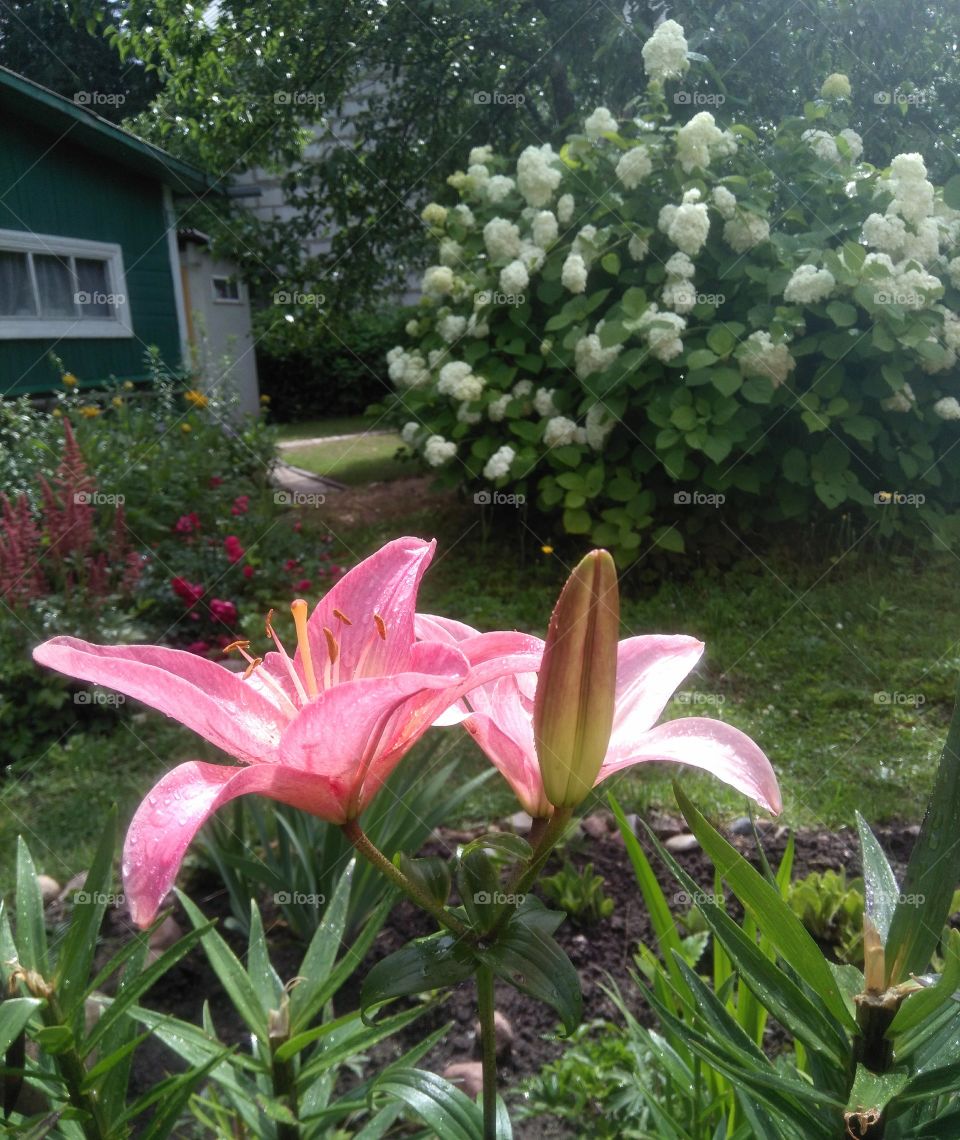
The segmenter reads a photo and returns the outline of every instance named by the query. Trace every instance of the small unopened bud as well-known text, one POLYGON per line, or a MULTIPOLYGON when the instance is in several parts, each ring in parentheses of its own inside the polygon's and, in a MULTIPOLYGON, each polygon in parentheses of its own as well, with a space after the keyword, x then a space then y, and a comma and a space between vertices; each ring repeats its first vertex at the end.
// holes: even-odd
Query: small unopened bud
POLYGON ((552 615, 540 669, 534 707, 534 731, 537 754, 547 799, 556 807, 574 808, 584 800, 596 782, 609 742, 614 714, 619 628, 619 598, 615 563, 608 552, 596 549, 584 557, 571 574, 562 591, 552 615))

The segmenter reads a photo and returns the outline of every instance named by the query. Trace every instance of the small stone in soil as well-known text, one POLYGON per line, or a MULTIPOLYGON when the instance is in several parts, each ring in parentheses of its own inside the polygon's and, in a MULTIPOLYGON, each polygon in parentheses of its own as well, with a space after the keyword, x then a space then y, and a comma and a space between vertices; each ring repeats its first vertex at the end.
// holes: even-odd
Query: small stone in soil
POLYGON ((518 834, 525 834, 530 831, 532 824, 532 817, 526 812, 520 811, 511 816, 508 822, 511 828, 518 834))
POLYGON ((683 853, 695 850, 699 847, 699 842, 693 834, 685 833, 684 834, 673 836, 667 839, 664 843, 664 847, 672 853, 683 853))
MULTIPOLYGON (((511 1025, 506 1016, 498 1010, 494 1012, 494 1033, 496 1053, 497 1057, 502 1057, 510 1052, 514 1038, 514 1033, 511 1025)), ((475 1022, 474 1030, 479 1047, 481 1035, 479 1022, 475 1022)))
POLYGON ((179 925, 171 916, 167 916, 157 929, 150 935, 149 946, 151 950, 166 950, 182 937, 183 933, 179 925))
POLYGON ((37 881, 44 906, 49 904, 59 897, 62 889, 60 883, 55 879, 49 876, 42 874, 38 874, 37 881))
POLYGON ((592 839, 598 840, 606 836, 608 832, 608 825, 607 820, 603 815, 597 814, 593 814, 583 818, 580 822, 581 829, 592 839))
POLYGON ((470 1100, 474 1100, 481 1092, 483 1087, 483 1068, 481 1062, 457 1062, 447 1066, 441 1074, 443 1078, 459 1087, 470 1100))

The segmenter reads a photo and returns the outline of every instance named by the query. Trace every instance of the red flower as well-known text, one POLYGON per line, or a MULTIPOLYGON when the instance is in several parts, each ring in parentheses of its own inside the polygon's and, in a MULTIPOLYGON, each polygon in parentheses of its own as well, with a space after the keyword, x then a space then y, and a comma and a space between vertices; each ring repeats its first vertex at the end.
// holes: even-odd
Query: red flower
POLYGON ((224 541, 224 547, 228 560, 232 563, 236 563, 243 557, 245 552, 239 539, 234 535, 230 535, 224 541))
POLYGON ((223 484, 224 480, 220 477, 215 475, 210 477, 207 485, 211 488, 218 488, 223 484))
POLYGON ((176 577, 171 580, 170 584, 174 594, 182 600, 189 608, 197 604, 204 594, 204 588, 202 584, 191 583, 181 577, 176 577))
POLYGON ((255 571, 252 565, 247 564, 243 568, 242 572, 244 577, 249 580, 254 576, 255 571))
POLYGON ((300 560, 298 559, 290 558, 284 564, 284 568, 287 572, 292 573, 298 570, 300 566, 300 560))
POLYGON ((173 527, 174 532, 180 534, 190 534, 200 529, 200 520, 198 516, 194 511, 188 514, 181 516, 173 527))
POLYGON ((293 524, 292 530, 296 533, 300 533, 302 526, 302 521, 298 518, 293 524))
POLYGON ((209 606, 210 612, 213 618, 228 625, 233 625, 238 620, 238 613, 237 608, 233 602, 228 600, 223 600, 214 598, 210 601, 209 606))
POLYGON ((238 516, 247 513, 249 506, 249 495, 241 495, 236 498, 231 509, 231 513, 235 516, 238 516))
POLYGON ((310 579, 303 579, 294 584, 294 589, 300 593, 305 593, 310 591, 312 587, 312 583, 310 579))

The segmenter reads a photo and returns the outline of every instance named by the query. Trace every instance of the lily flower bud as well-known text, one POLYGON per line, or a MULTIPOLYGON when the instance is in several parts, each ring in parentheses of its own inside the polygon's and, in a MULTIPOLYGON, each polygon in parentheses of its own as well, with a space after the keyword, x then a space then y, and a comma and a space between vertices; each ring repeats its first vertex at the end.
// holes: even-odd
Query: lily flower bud
POLYGON ((619 599, 616 568, 611 555, 605 550, 593 550, 574 568, 561 593, 550 620, 534 702, 534 739, 546 797, 555 807, 574 808, 582 802, 595 784, 608 747, 614 715, 619 627, 619 599))

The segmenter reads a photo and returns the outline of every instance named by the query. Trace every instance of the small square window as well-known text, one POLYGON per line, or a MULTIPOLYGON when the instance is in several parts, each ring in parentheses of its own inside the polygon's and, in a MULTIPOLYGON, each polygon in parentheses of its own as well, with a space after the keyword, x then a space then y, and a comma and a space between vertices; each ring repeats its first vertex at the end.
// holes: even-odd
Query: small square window
POLYGON ((73 318, 76 314, 74 300, 74 287, 69 261, 55 255, 35 254, 33 258, 40 303, 40 316, 47 318, 73 318))
POLYGON ((236 277, 220 276, 211 277, 213 289, 213 297, 215 302, 240 303, 240 283, 236 277))
POLYGON ((75 262, 77 281, 77 302, 81 319, 112 318, 116 299, 110 291, 107 261, 101 259, 77 258, 75 262))
POLYGON ((0 250, 0 316, 13 317, 36 316, 36 309, 27 256, 25 253, 0 250))

